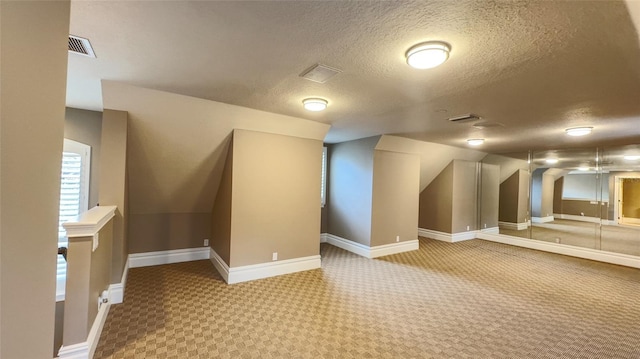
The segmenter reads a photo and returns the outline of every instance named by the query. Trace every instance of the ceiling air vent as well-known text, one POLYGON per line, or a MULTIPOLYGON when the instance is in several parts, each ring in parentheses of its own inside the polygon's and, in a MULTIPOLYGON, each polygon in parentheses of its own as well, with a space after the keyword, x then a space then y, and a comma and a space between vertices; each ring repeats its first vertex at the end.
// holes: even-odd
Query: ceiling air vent
POLYGON ((332 77, 337 74, 342 72, 342 70, 330 67, 326 65, 320 64, 316 64, 302 72, 299 76, 308 80, 313 81, 319 83, 324 83, 332 77))
POLYGON ((482 121, 484 122, 479 122, 472 125, 472 127, 479 129, 483 129, 499 127, 504 127, 504 125, 500 123, 496 122, 482 121))
POLYGON ((461 123, 471 121, 479 120, 481 118, 477 115, 473 114, 468 114, 464 115, 450 118, 447 120, 454 123, 461 123))
POLYGON ((83 38, 72 35, 69 35, 68 44, 68 51, 72 53, 94 58, 96 57, 91 45, 88 39, 83 38))

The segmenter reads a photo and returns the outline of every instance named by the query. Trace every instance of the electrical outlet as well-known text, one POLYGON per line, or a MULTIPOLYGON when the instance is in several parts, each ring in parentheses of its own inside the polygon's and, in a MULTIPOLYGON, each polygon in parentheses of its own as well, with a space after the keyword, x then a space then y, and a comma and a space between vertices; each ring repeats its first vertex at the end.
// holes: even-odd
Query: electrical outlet
POLYGON ((470 226, 466 226, 466 230, 469 231, 470 230, 470 226))
POLYGON ((203 245, 205 246, 209 246, 209 239, 204 239, 204 241, 203 245))
POLYGON ((485 222, 484 226, 485 230, 487 228, 487 224, 485 222))
POLYGON ((399 242, 400 240, 400 236, 396 236, 396 242, 399 242))
POLYGON ((560 243, 560 238, 558 237, 556 237, 555 240, 556 243, 560 243))
POLYGON ((272 259, 273 261, 277 261, 278 257, 278 253, 277 252, 273 252, 272 257, 272 259))

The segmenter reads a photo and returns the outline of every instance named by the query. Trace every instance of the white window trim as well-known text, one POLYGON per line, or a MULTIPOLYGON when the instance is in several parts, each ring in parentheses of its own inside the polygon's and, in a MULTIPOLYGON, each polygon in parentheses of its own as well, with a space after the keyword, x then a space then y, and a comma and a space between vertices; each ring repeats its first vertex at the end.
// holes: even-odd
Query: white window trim
MULTIPOLYGON (((73 153, 81 156, 80 189, 79 207, 78 216, 87 211, 88 209, 89 190, 91 157, 91 147, 85 144, 64 138, 63 153, 73 153)), ((56 301, 64 301, 65 297, 66 275, 66 263, 62 255, 58 255, 56 282, 56 301)), ((69 245, 66 237, 58 237, 58 247, 64 246, 65 247, 69 245)))

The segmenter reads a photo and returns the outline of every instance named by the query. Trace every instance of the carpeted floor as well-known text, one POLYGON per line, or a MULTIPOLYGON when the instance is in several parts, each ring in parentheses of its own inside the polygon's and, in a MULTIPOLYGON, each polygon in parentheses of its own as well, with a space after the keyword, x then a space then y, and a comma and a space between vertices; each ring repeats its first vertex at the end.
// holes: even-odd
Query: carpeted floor
POLYGON ((640 226, 614 225, 606 225, 600 226, 594 223, 560 219, 557 219, 551 222, 533 224, 531 228, 531 234, 529 234, 529 229, 523 230, 513 230, 501 228, 500 234, 529 238, 550 242, 555 242, 569 245, 637 256, 640 256, 640 226))
POLYGON ((350 253, 327 244, 321 245, 322 269, 227 286, 208 260, 130 270, 124 303, 112 306, 94 358, 635 358, 640 358, 640 270, 541 252, 479 240, 473 240, 453 244, 420 238, 420 250, 371 260, 350 253))

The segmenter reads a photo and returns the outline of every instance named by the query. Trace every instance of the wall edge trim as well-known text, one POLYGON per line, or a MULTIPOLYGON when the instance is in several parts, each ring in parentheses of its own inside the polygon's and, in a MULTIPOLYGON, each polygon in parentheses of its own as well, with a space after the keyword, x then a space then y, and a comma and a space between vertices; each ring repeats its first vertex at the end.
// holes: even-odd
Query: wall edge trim
MULTIPOLYGON (((78 343, 67 346, 62 346, 59 351, 58 356, 59 359, 92 359, 97 347, 100 336, 107 318, 111 303, 107 303, 102 305, 101 305, 85 342, 78 343)), ((110 298, 110 293, 108 297, 110 298)))
POLYGON ((168 264, 199 260, 210 259, 210 247, 200 247, 196 248, 192 248, 172 250, 138 253, 130 254, 128 261, 129 268, 133 268, 168 264))
POLYGON ((544 223, 551 222, 554 220, 554 216, 536 217, 535 216, 530 218, 533 223, 544 223))
POLYGON ((121 304, 124 300, 124 292, 126 287, 126 283, 129 267, 129 257, 127 257, 123 271, 122 277, 120 283, 114 283, 109 285, 109 300, 110 304, 121 304))
POLYGON ((528 222, 523 222, 519 223, 509 222, 499 221, 498 225, 500 229, 501 228, 513 230, 524 230, 528 228, 528 222))
POLYGON ((302 257, 278 261, 235 267, 229 267, 227 284, 232 284, 261 279, 287 274, 303 271, 321 268, 321 259, 320 255, 314 255, 312 256, 302 257))
POLYGON ((613 264, 636 268, 640 268, 640 258, 634 256, 578 247, 523 238, 505 235, 498 235, 486 233, 479 233, 477 237, 479 239, 527 248, 537 250, 580 258, 598 261, 613 264))
POLYGON ((462 241, 466 240, 475 239, 478 232, 476 230, 464 232, 454 233, 449 233, 443 232, 427 229, 422 228, 418 228, 418 235, 420 236, 434 239, 451 243, 462 241))
POLYGON ((337 247, 369 259, 415 250, 419 249, 419 241, 418 239, 394 243, 371 247, 331 234, 325 233, 326 242, 337 247))
POLYGON ((224 281, 228 284, 229 284, 229 267, 224 261, 215 251, 213 248, 210 248, 210 260, 216 269, 223 278, 224 281))

